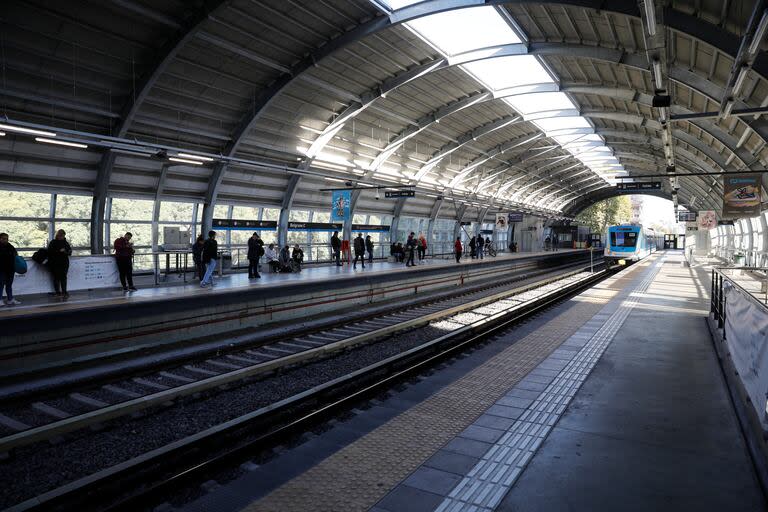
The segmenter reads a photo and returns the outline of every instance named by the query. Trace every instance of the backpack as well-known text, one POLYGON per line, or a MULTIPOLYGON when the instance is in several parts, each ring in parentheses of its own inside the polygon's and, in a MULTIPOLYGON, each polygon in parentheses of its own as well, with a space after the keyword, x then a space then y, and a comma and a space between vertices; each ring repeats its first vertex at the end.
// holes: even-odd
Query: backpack
POLYGON ((31 257, 34 262, 41 265, 45 264, 48 259, 48 249, 43 248, 36 251, 31 257))
POLYGON ((261 244, 257 244, 257 246, 256 253, 259 258, 263 256, 265 252, 265 251, 262 245, 261 244))
POLYGON ((27 273, 27 264, 25 260, 22 256, 16 255, 14 263, 15 268, 14 269, 15 273, 22 275, 27 273))

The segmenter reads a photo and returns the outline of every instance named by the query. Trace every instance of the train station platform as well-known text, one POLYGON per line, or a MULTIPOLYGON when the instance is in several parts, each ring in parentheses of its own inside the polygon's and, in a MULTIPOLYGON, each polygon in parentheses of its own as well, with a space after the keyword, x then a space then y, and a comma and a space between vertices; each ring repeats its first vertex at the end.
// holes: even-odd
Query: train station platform
POLYGON ((182 341, 191 342, 225 334, 253 330, 269 324, 303 321, 310 317, 353 309, 360 306, 475 283, 491 281, 512 272, 548 268, 580 262, 589 264, 592 257, 599 260, 599 250, 592 255, 589 250, 560 250, 544 252, 503 254, 495 258, 453 260, 425 259, 423 264, 407 268, 401 263, 376 262, 365 267, 307 266, 299 273, 271 273, 264 270, 260 279, 249 279, 245 273, 232 273, 216 279, 215 286, 203 289, 197 284, 149 287, 128 294, 116 289, 75 293, 65 302, 47 296, 21 297, 23 305, 0 308, 0 377, 15 376, 16 372, 50 366, 71 366, 90 358, 119 354, 127 350, 154 350, 161 346, 182 341))
POLYGON ((666 510, 766 511, 766 503, 743 439, 705 321, 709 311, 707 266, 683 267, 681 253, 656 253, 489 342, 353 412, 351 416, 307 436, 297 446, 280 450, 259 464, 247 464, 242 474, 179 509, 187 512, 340 510, 386 512, 666 510))

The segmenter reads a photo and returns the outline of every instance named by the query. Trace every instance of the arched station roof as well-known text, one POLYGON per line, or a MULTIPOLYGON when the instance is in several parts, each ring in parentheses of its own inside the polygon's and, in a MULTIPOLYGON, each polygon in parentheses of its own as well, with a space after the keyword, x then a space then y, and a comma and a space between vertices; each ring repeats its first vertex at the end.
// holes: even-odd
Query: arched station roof
POLYGON ((550 217, 571 216, 593 202, 614 194, 615 180, 675 171, 657 193, 692 208, 720 208, 722 189, 718 172, 758 171, 766 164, 768 128, 762 114, 768 104, 768 59, 763 51, 765 2, 738 0, 605 1, 351 0, 195 0, 119 0, 114 2, 14 0, 0 6, 1 83, 0 94, 0 181, 9 187, 90 193, 94 196, 92 230, 99 231, 106 196, 152 196, 204 202, 209 219, 214 203, 323 207, 330 201, 323 189, 345 181, 371 186, 414 185, 420 194, 406 202, 377 201, 373 190, 354 194, 354 206, 368 212, 397 210, 407 214, 475 217, 516 208, 550 217), (479 12, 483 9, 500 19, 510 33, 505 40, 472 46, 470 28, 458 24, 452 37, 430 36, 429 21, 455 13, 479 12), (57 140, 85 144, 87 149, 41 143, 19 127, 54 133, 57 140), (492 68, 518 81, 514 87, 495 86, 495 76, 473 71, 492 68), (523 60, 540 64, 547 79, 524 78, 523 60), (669 94, 670 108, 653 108, 653 96, 669 94))

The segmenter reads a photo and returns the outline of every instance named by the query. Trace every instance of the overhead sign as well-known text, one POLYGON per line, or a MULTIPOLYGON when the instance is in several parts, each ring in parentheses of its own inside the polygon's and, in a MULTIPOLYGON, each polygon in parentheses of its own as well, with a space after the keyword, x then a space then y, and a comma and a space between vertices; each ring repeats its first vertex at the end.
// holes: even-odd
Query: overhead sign
POLYGON ((480 234, 485 235, 489 235, 493 234, 493 230, 483 229, 481 231, 480 229, 480 234))
POLYGON ((697 214, 696 212, 686 211, 678 211, 678 222, 695 222, 697 218, 697 214))
POLYGON ((716 212, 711 210, 704 210, 698 212, 698 228, 703 229, 709 230, 710 229, 716 228, 717 224, 716 212))
POLYGON ((212 223, 212 227, 224 230, 272 230, 277 228, 277 221, 271 221, 248 220, 234 219, 213 219, 212 223))
POLYGON ((361 231, 370 232, 374 231, 379 232, 390 232, 390 225, 380 225, 358 224, 352 224, 351 231, 361 231))
POLYGON ((734 225, 734 221, 732 220, 718 220, 717 223, 718 226, 732 226, 734 225))
POLYGON ((415 197, 415 190, 397 190, 395 191, 385 191, 385 198, 406 198, 415 197))
POLYGON ((350 190, 333 190, 332 194, 331 221, 340 221, 344 222, 350 218, 351 192, 350 190))
POLYGON ((734 175, 723 175, 723 188, 724 190, 722 215, 732 217, 752 217, 760 214, 761 192, 761 186, 762 174, 734 174, 734 175))
POLYGON ((495 220, 496 229, 501 231, 502 230, 506 230, 508 225, 508 214, 502 213, 497 213, 496 216, 496 222, 495 220))
POLYGON ((339 231, 343 228, 341 223, 326 223, 304 222, 288 222, 288 230, 315 231, 339 231))
POLYGON ((508 222, 512 223, 515 222, 522 222, 525 215, 521 212, 510 212, 508 215, 508 222))
POLYGON ((641 182, 619 183, 616 184, 616 190, 661 190, 661 182, 657 181, 652 182, 641 182))

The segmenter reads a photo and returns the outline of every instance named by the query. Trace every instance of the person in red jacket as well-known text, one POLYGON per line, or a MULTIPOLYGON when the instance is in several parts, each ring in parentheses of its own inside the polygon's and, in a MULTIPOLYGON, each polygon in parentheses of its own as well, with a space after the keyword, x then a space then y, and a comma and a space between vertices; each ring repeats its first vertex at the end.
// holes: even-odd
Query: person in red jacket
POLYGON ((458 264, 462 255, 462 244, 460 238, 461 237, 457 237, 455 242, 454 245, 454 249, 456 261, 458 264))
POLYGON ((116 239, 114 243, 114 250, 121 283, 124 291, 137 291, 133 284, 132 273, 132 262, 135 251, 131 242, 132 233, 128 232, 123 236, 116 239))

